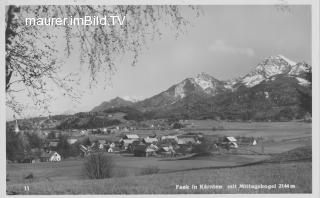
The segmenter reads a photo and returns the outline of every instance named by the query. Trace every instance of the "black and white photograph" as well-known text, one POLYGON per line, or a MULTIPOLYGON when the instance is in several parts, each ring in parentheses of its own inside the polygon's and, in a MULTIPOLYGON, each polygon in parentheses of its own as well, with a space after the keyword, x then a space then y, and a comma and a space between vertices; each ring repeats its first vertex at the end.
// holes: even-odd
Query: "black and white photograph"
POLYGON ((255 3, 198 3, 185 1, 177 3, 153 4, 135 2, 98 4, 93 1, 73 1, 57 4, 50 1, 6 1, 3 7, 4 42, 2 59, 5 66, 3 78, 5 83, 2 136, 5 143, 2 176, 5 180, 3 193, 7 195, 140 195, 219 194, 264 194, 285 195, 300 194, 306 197, 316 197, 319 190, 319 149, 319 134, 319 108, 318 87, 319 71, 319 50, 314 45, 314 39, 319 39, 318 28, 319 19, 313 17, 320 12, 312 0, 302 3, 281 0, 263 4, 255 3))

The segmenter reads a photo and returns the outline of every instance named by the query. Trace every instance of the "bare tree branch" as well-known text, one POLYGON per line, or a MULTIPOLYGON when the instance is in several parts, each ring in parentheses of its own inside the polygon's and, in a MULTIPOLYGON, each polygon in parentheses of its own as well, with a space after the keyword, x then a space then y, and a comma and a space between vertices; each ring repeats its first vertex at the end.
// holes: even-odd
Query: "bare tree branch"
MULTIPOLYGON (((113 74, 116 69, 115 62, 119 57, 127 53, 132 56, 131 64, 136 66, 141 50, 147 45, 147 41, 151 41, 157 38, 161 38, 161 27, 168 27, 178 36, 186 32, 189 22, 182 16, 182 12, 179 6, 169 5, 161 5, 157 6, 145 5, 86 6, 82 5, 60 6, 8 6, 6 14, 6 92, 12 94, 16 87, 23 86, 36 105, 48 106, 48 101, 52 98, 48 89, 49 83, 55 85, 64 95, 69 97, 76 101, 82 96, 71 84, 76 81, 73 75, 67 74, 61 77, 61 60, 64 57, 55 57, 58 53, 55 44, 60 38, 57 32, 61 33, 65 42, 64 50, 68 58, 73 53, 80 53, 80 64, 88 66, 90 79, 89 84, 90 87, 98 82, 98 77, 102 75, 106 78, 109 75, 113 74), (126 15, 126 23, 122 26, 110 26, 106 27, 98 26, 66 26, 53 27, 56 31, 51 31, 50 27, 42 26, 25 26, 24 21, 26 17, 40 17, 44 18, 53 17, 83 17, 84 15, 97 16, 101 17, 105 16, 126 15), (75 51, 74 48, 75 43, 81 47, 75 51)), ((200 11, 194 6, 183 6, 194 11, 197 17, 200 11)), ((18 102, 7 101, 12 105, 18 102)), ((12 101, 15 97, 9 97, 12 101)))

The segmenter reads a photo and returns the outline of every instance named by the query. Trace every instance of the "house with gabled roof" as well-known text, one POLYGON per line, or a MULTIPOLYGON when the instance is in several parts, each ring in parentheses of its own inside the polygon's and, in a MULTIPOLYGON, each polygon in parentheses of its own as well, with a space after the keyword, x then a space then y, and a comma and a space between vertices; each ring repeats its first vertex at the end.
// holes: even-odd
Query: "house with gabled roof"
POLYGON ((76 138, 68 138, 67 141, 70 145, 74 144, 79 140, 76 138))
POLYGON ((49 152, 43 152, 40 156, 40 161, 43 162, 57 162, 61 161, 61 157, 60 154, 59 154, 55 151, 51 151, 49 152))
POLYGON ((167 140, 168 139, 178 141, 178 140, 177 136, 173 135, 166 135, 168 136, 163 136, 162 135, 161 140, 167 140))
POLYGON ((136 156, 141 156, 139 157, 143 156, 147 157, 149 156, 156 155, 156 153, 159 149, 156 145, 150 144, 152 145, 148 145, 141 143, 135 146, 133 152, 135 157, 136 156))
POLYGON ((123 139, 139 139, 139 136, 136 134, 125 134, 123 137, 123 139))
POLYGON ((232 136, 229 136, 224 138, 224 142, 228 143, 230 149, 231 148, 238 148, 237 139, 236 138, 232 136))
POLYGON ((177 142, 179 145, 194 144, 197 142, 195 137, 193 136, 189 136, 181 135, 177 137, 177 142))
POLYGON ((156 138, 146 137, 145 139, 144 137, 142 141, 147 144, 151 144, 159 142, 158 141, 158 139, 156 138))

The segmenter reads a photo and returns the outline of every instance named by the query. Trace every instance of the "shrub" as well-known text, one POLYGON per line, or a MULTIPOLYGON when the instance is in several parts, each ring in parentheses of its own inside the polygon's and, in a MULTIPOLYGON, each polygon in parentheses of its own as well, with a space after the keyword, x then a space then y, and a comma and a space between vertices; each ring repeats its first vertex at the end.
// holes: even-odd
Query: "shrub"
POLYGON ((94 153, 90 155, 85 159, 84 168, 85 174, 91 179, 101 179, 108 178, 112 176, 112 172, 115 166, 114 160, 113 160, 112 156, 105 154, 101 152, 97 152, 99 153, 94 153))
POLYGON ((180 123, 177 122, 173 124, 172 127, 174 129, 180 129, 184 127, 185 126, 180 123))
POLYGON ((29 174, 23 176, 24 181, 25 180, 32 181, 34 179, 34 175, 31 171, 29 174))
POLYGON ((12 129, 7 127, 6 132, 6 155, 8 160, 13 161, 20 159, 22 154, 23 154, 25 149, 26 149, 20 134, 16 134, 12 129))
POLYGON ((59 137, 59 142, 56 149, 57 149, 56 151, 64 158, 66 158, 70 156, 69 152, 71 147, 71 146, 68 142, 68 137, 67 135, 63 135, 59 137))
POLYGON ((31 148, 40 148, 42 143, 42 141, 40 137, 35 133, 26 133, 26 136, 29 142, 30 149, 31 148))
POLYGON ((158 173, 160 169, 156 166, 151 166, 153 165, 142 168, 141 173, 141 175, 145 175, 154 174, 158 173))
POLYGON ((85 145, 83 146, 88 146, 92 144, 89 137, 84 138, 81 142, 81 144, 85 145))

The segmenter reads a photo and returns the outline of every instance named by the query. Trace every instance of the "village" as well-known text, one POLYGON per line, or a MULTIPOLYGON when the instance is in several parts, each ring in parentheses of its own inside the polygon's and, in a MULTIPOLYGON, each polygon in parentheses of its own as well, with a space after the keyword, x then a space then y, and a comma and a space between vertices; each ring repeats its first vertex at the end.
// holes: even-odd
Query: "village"
MULTIPOLYGON (((260 165, 272 163, 272 167, 277 164, 292 160, 309 159, 311 142, 310 129, 310 123, 302 122, 278 122, 276 128, 273 122, 237 122, 209 120, 178 120, 169 124, 168 120, 163 119, 159 120, 147 120, 139 123, 129 122, 109 126, 83 129, 79 128, 65 129, 49 128, 51 122, 47 122, 37 129, 24 129, 22 120, 12 121, 7 134, 13 135, 13 141, 8 137, 7 151, 16 150, 20 152, 7 152, 7 184, 14 186, 29 183, 33 185, 44 182, 67 182, 71 181, 84 182, 91 182, 99 178, 96 168, 100 167, 108 173, 107 178, 124 180, 138 176, 149 175, 166 175, 172 177, 182 171, 201 171, 207 169, 216 169, 218 175, 220 168, 233 170, 248 166, 253 166, 259 168, 260 165), (20 145, 15 144, 15 139, 19 139, 20 145), (24 150, 21 152, 21 144, 24 150), (107 161, 98 161, 103 159, 107 161)), ((9 193, 20 192, 18 188, 9 193)))
POLYGON ((63 156, 59 151, 59 144, 61 144, 61 137, 64 137, 70 147, 73 147, 74 153, 73 157, 83 158, 97 152, 103 152, 111 154, 124 155, 130 154, 136 157, 157 157, 176 158, 191 155, 196 153, 200 153, 216 151, 216 152, 235 150, 244 145, 246 146, 250 145, 253 146, 257 144, 257 140, 252 137, 237 137, 221 135, 206 135, 198 130, 195 124, 186 120, 180 120, 169 125, 163 120, 153 120, 145 123, 139 128, 135 126, 121 125, 90 129, 80 129, 58 130, 54 129, 32 130, 20 130, 18 121, 15 122, 14 130, 16 134, 26 135, 23 133, 33 133, 41 139, 41 144, 39 148, 32 148, 20 155, 11 162, 22 163, 51 162, 58 162, 66 159, 70 156, 63 156))

